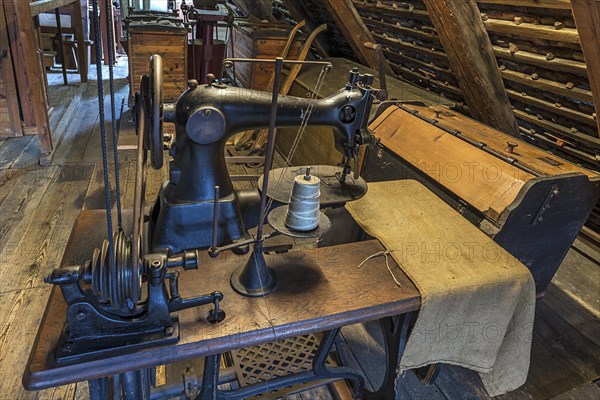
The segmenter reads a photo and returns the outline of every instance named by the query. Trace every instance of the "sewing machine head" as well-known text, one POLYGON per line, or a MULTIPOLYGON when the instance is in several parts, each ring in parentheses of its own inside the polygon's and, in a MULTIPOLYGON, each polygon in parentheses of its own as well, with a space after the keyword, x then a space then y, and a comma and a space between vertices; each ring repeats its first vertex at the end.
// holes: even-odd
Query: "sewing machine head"
MULTIPOLYGON (((208 182, 211 194, 214 185, 229 189, 230 183, 223 152, 226 141, 234 134, 242 131, 267 127, 272 97, 270 93, 233 87, 214 82, 204 85, 193 82, 177 102, 174 118, 177 134, 176 148, 172 170, 182 176, 172 176, 172 182, 183 182, 185 186, 198 182, 197 176, 189 176, 193 181, 189 181, 183 169, 192 169, 190 163, 196 160, 206 163, 209 159, 216 182, 208 182)), ((351 70, 347 85, 335 94, 324 99, 312 99, 289 96, 281 96, 277 104, 276 126, 281 127, 301 126, 306 113, 313 109, 308 125, 330 125, 336 133, 336 146, 347 159, 354 159, 360 145, 372 143, 372 135, 368 132, 367 125, 373 97, 371 85, 374 79, 372 75, 362 75, 356 70, 351 70)))
MULTIPOLYGON (((225 145, 230 137, 238 132, 268 127, 272 105, 272 93, 229 86, 213 80, 201 85, 194 81, 189 81, 189 89, 183 93, 174 106, 166 108, 164 121, 176 123, 176 139, 171 149, 170 174, 169 180, 163 187, 151 212, 149 245, 152 251, 165 251, 171 254, 194 248, 205 249, 210 247, 213 228, 215 187, 219 186, 217 244, 222 245, 245 239, 247 230, 257 224, 259 193, 255 191, 234 190, 225 159, 225 145)), ((360 146, 372 143, 374 139, 367 126, 375 91, 371 86, 374 79, 372 75, 359 73, 358 68, 350 71, 347 84, 333 95, 322 99, 280 96, 276 104, 276 127, 300 127, 305 124, 333 127, 336 146, 344 156, 338 177, 341 185, 345 184, 347 175, 352 171, 351 160, 357 160, 360 146)), ((148 105, 151 123, 150 140, 154 167, 161 167, 162 159, 155 163, 154 156, 162 157, 161 117, 155 110, 163 111, 158 99, 148 105)), ((157 77, 146 97, 156 98, 162 77, 157 77)), ((155 59, 151 74, 162 70, 155 59)), ((354 179, 358 179, 356 166, 354 179)))

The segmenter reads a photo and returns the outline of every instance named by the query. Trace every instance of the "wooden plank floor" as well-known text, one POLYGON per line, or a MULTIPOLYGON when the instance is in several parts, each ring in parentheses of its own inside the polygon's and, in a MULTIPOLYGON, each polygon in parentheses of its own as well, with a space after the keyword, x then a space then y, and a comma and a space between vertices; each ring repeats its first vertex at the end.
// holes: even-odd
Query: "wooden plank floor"
MULTIPOLYGON (((3 372, 0 381, 0 399, 88 399, 86 382, 39 392, 25 392, 19 384, 32 342, 37 331, 50 289, 42 280, 59 263, 75 218, 82 208, 103 207, 101 162, 95 76, 93 68, 90 83, 79 85, 77 75, 69 74, 71 85, 62 87, 60 74, 49 74, 50 89, 51 119, 56 147, 51 167, 42 168, 37 165, 39 154, 36 137, 28 137, 0 140, 0 300, 0 367, 3 372)), ((600 389, 596 383, 600 375, 600 254, 584 242, 577 242, 565 260, 547 294, 538 304, 529 379, 522 388, 498 399, 598 399, 600 389)), ((476 374, 458 367, 442 366, 435 385, 425 386, 411 372, 406 375, 403 393, 404 399, 488 399, 476 374)), ((351 345, 361 347, 369 360, 362 364, 366 372, 378 368, 376 355, 381 353, 365 328, 344 329, 344 338, 351 345)), ((135 157, 128 151, 122 154, 121 173, 122 198, 125 208, 131 204, 135 169, 135 157)), ((116 68, 118 116, 128 97, 126 64, 121 59, 116 68)), ((152 202, 167 171, 154 171, 149 169, 147 201, 152 202)), ((326 387, 298 394, 295 399, 333 399, 326 387)), ((364 358, 357 349, 356 358, 364 358)), ((111 122, 108 114, 107 128, 111 122)))

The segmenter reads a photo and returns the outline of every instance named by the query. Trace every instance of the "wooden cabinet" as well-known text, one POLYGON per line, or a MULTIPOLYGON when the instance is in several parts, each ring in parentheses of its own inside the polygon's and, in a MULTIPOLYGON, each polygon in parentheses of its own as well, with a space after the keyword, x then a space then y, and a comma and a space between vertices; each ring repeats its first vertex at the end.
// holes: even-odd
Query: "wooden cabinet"
POLYGON ((139 91, 140 77, 144 74, 148 74, 150 57, 155 54, 162 56, 163 60, 163 94, 165 100, 175 101, 187 87, 187 29, 181 24, 167 23, 160 23, 139 21, 130 23, 128 29, 128 43, 130 86, 130 97, 139 91))
MULTIPOLYGON (((237 22, 234 27, 234 35, 235 57, 249 58, 272 59, 281 55, 287 41, 290 30, 287 26, 283 25, 265 24, 260 23, 254 24, 246 22, 237 22)), ((266 90, 273 75, 273 64, 264 64, 236 63, 236 76, 244 86, 259 90, 266 90)), ((290 50, 288 58, 292 59, 296 59, 300 51, 301 44, 305 37, 304 35, 298 35, 290 50)))

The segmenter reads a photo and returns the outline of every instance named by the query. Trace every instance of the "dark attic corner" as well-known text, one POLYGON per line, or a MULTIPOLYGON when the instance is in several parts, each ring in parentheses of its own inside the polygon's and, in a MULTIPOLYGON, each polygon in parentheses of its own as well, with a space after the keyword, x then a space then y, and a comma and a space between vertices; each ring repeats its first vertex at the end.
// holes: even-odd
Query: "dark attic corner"
POLYGON ((600 391, 600 1, 591 0, 0 0, 0 399, 118 400, 313 399, 329 400, 600 399, 600 391))

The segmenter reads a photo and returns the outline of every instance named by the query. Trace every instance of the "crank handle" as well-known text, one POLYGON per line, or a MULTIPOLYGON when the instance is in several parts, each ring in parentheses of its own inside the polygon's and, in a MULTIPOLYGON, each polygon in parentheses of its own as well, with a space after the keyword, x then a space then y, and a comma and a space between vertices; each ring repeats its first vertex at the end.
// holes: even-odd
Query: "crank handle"
POLYGON ((187 298, 183 298, 179 297, 170 299, 168 304, 169 312, 175 312, 203 305, 213 304, 217 301, 219 302, 223 300, 223 293, 216 291, 213 293, 196 297, 187 298))

